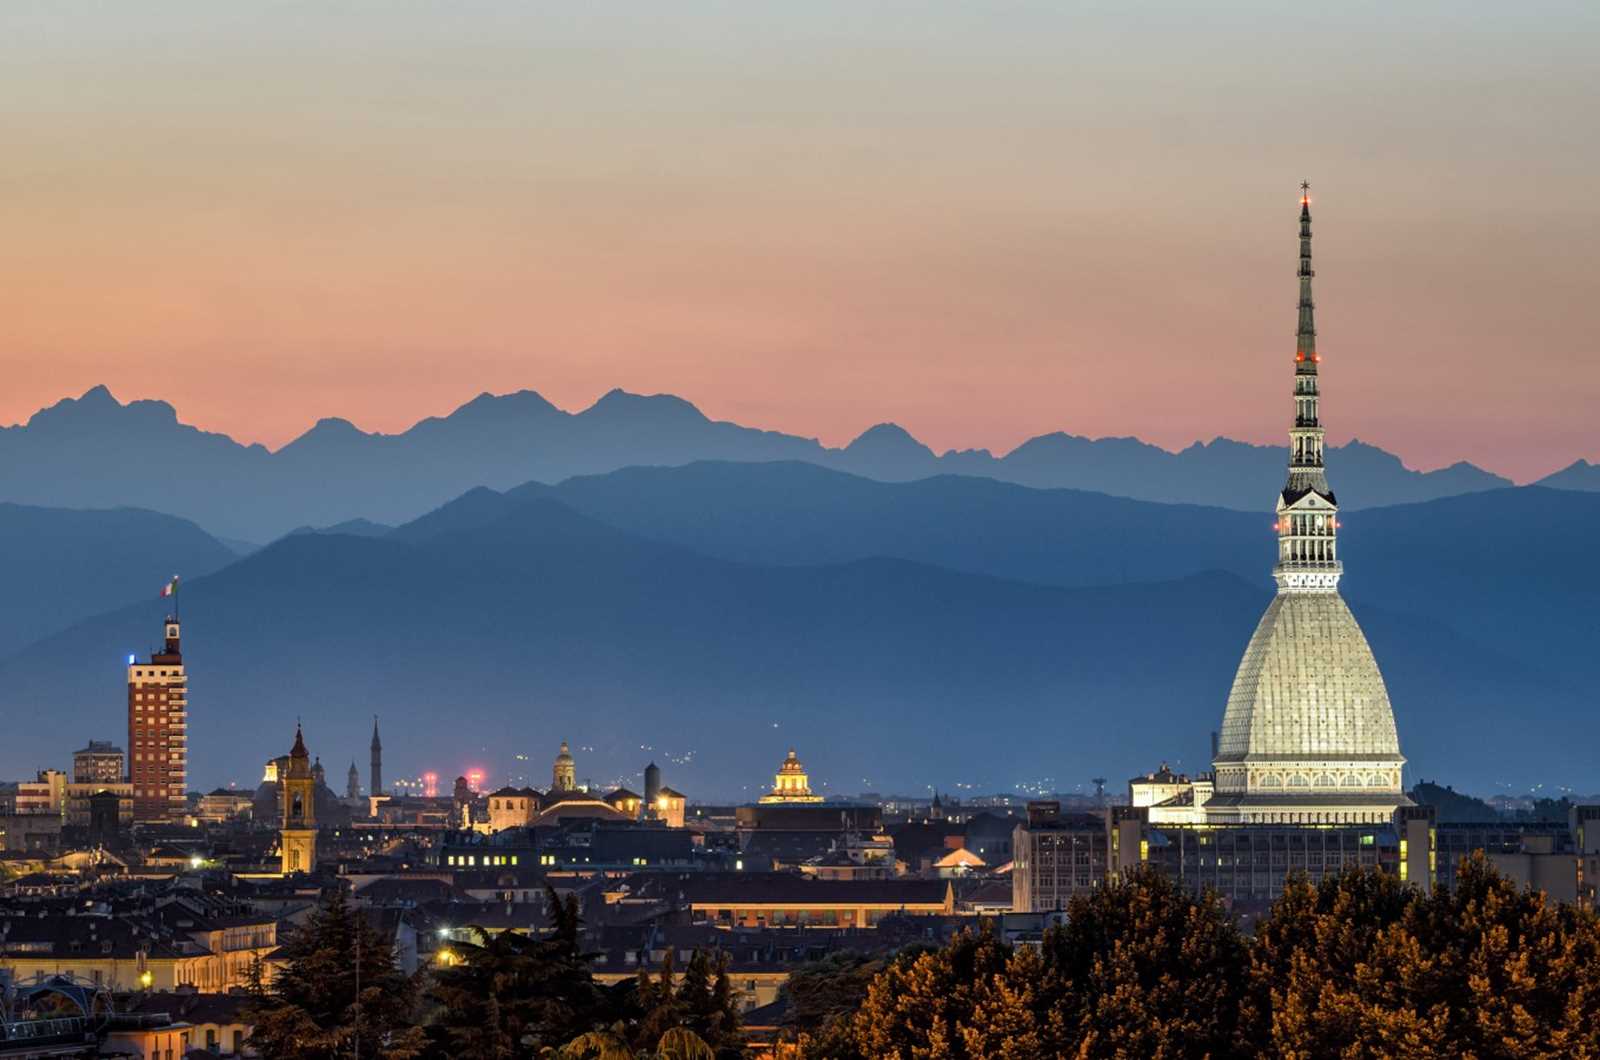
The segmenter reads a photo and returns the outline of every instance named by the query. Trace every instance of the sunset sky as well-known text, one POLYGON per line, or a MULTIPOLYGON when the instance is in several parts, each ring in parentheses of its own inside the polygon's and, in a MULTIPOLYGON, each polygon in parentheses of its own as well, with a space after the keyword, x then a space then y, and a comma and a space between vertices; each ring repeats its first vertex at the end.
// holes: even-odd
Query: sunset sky
POLYGON ((1464 458, 1524 481, 1600 451, 1599 121, 1600 5, 1428 3, 713 2, 18 3, 0 7, 0 424, 104 382, 121 398, 162 397, 188 422, 277 447, 328 414, 391 432, 486 392, 531 388, 574 410, 611 388, 682 394, 712 416, 843 442, 878 421, 895 420, 932 446, 1007 448, 1044 431, 1136 435, 1171 448, 1219 435, 1276 443, 1291 411, 1298 182, 1312 180, 1326 418, 1335 442, 1359 435, 1426 469, 1464 458))

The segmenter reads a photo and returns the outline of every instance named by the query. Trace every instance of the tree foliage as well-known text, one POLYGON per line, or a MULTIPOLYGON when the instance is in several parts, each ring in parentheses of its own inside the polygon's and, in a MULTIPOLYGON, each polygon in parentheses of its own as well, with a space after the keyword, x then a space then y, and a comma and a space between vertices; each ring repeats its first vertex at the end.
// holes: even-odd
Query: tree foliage
POLYGON ((697 1041, 703 1042, 717 1060, 728 1060, 744 1055, 744 1044, 736 998, 729 980, 727 954, 697 950, 692 953, 680 978, 676 973, 672 950, 667 952, 657 977, 641 970, 632 998, 632 1044, 640 1049, 669 1038, 675 1029, 689 1031, 697 1041))
POLYGON ((1541 891, 1525 891, 1497 873, 1481 853, 1462 860, 1454 887, 1423 894, 1375 872, 1351 873, 1313 888, 1301 881, 1291 885, 1258 930, 1252 974, 1253 1035, 1279 1056, 1308 1059, 1370 1056, 1547 1058, 1600 1056, 1600 923, 1593 912, 1550 902, 1541 891))
POLYGON ((538 936, 471 928, 478 941, 452 945, 453 962, 436 970, 426 996, 436 1007, 429 1022, 430 1057, 469 1057, 498 1060, 537 1055, 542 1048, 559 1046, 615 1017, 608 997, 593 980, 588 959, 580 944, 581 921, 575 896, 564 900, 552 890, 546 890, 546 904, 552 923, 550 933, 538 936))
POLYGON ((421 1054, 422 1032, 413 1025, 415 990, 411 981, 396 968, 392 947, 361 913, 351 909, 342 888, 333 888, 305 925, 284 943, 284 967, 250 1007, 249 1017, 254 1027, 249 1042, 264 1060, 333 1060, 360 1055, 408 1060, 421 1054))
POLYGON ((810 1011, 803 1055, 834 1060, 1021 1060, 1025 1058, 1188 1058, 1275 1057, 1291 1060, 1347 1060, 1384 1057, 1573 1058, 1600 1060, 1600 920, 1593 911, 1550 903, 1542 893, 1520 890, 1479 855, 1463 861, 1452 889, 1425 893, 1376 870, 1355 870, 1320 882, 1292 881, 1250 939, 1241 934, 1214 896, 1190 896, 1161 875, 1141 874, 1073 900, 1064 926, 1048 933, 1040 945, 1011 949, 987 933, 965 933, 942 950, 895 959, 872 974, 861 1003, 846 1015, 830 1010, 830 1002, 855 988, 863 963, 839 961, 833 987, 818 982, 829 969, 815 966, 798 978, 789 998, 810 1011))

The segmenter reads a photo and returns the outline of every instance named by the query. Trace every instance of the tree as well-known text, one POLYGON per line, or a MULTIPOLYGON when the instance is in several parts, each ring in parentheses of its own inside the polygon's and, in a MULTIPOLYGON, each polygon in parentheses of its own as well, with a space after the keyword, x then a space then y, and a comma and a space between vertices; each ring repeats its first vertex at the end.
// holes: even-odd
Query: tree
POLYGON ((428 1028, 431 1056, 500 1060, 537 1055, 540 1049, 558 1046, 587 1031, 607 1024, 616 1016, 607 994, 593 981, 588 955, 582 952, 579 939, 581 923, 575 895, 564 900, 547 888, 546 899, 553 925, 549 935, 532 937, 508 931, 492 934, 479 927, 470 928, 477 942, 455 944, 451 951, 456 961, 436 971, 426 996, 437 1008, 428 1028))
POLYGON ((416 992, 411 982, 395 965, 392 947, 361 914, 350 909, 342 886, 331 890, 303 929, 294 933, 284 945, 285 964, 263 997, 247 1013, 254 1027, 249 1042, 265 1060, 329 1060, 355 1056, 358 1048, 366 1055, 408 1060, 421 1054, 422 1032, 411 1024, 416 992))
POLYGON ((1042 946, 1061 1031, 1060 1045, 1088 1056, 1134 1056, 1154 1058, 1224 1057, 1232 1047, 1248 961, 1247 945, 1215 894, 1191 895, 1163 873, 1145 870, 1069 901, 1065 925, 1048 933, 1042 946))
POLYGON ((1045 963, 1038 948, 1024 947, 1013 952, 1002 972, 998 973, 976 994, 972 1012, 960 1025, 961 1043, 969 1057, 999 1060, 1027 1060, 1060 1054, 1066 1036, 1051 1002, 1052 996, 1045 963))
MULTIPOLYGON (((871 982, 864 1000, 851 1022, 851 1044, 857 1055, 875 1058, 950 1060, 967 1057, 961 1028, 972 1022, 978 995, 990 988, 996 976, 1004 972, 1010 953, 989 931, 959 934, 945 949, 894 962, 871 982)), ((809 1055, 821 1055, 814 1046, 807 1050, 809 1055)))
POLYGON ((1452 888, 1425 893, 1374 867, 1326 877, 1317 885, 1293 878, 1250 940, 1240 935, 1214 895, 1192 896, 1163 876, 1141 873, 1071 901, 1064 926, 1047 933, 1041 945, 1010 950, 988 935, 965 934, 940 951, 899 956, 871 976, 863 1000, 848 1017, 831 1014, 864 964, 839 960, 831 983, 816 969, 798 972, 789 997, 812 1006, 807 1018, 826 1029, 801 1039, 805 1057, 833 1060, 1021 1060, 1026 1057, 1277 1058, 1284 1060, 1499 1058, 1506 1060, 1600 1059, 1600 915, 1589 909, 1555 903, 1504 878, 1481 853, 1462 860, 1452 888))
POLYGON ((1399 960, 1408 960, 1394 949, 1405 944, 1395 932, 1418 893, 1388 873, 1355 870, 1326 878, 1315 887, 1302 875, 1291 879, 1268 915, 1257 925, 1239 1038, 1241 1052, 1270 1043, 1279 1055, 1297 1057, 1341 1056, 1348 1050, 1394 1048, 1416 1057, 1429 1056, 1439 1029, 1428 1017, 1390 1003, 1373 1009, 1371 984, 1361 985, 1381 947, 1399 960))
POLYGON ((888 966, 888 960, 851 951, 837 951, 820 960, 802 965, 791 971, 782 989, 787 1001, 783 1023, 786 1038, 799 1042, 806 1055, 818 1057, 852 1057, 856 1055, 853 1043, 852 1019, 874 978, 888 966))
POLYGON ((568 1043, 558 1054, 564 1060, 715 1060, 715 1054, 711 1047, 697 1035, 685 1028, 673 1028, 661 1035, 651 1050, 636 1051, 629 1044, 624 1026, 619 1023, 613 1027, 587 1032, 568 1043))
POLYGON ((1417 804, 1434 808, 1439 822, 1491 822, 1499 819, 1500 815, 1490 804, 1480 799, 1457 792, 1450 786, 1444 786, 1428 781, 1421 781, 1407 793, 1417 804))
POLYGON ((636 1021, 632 1041, 639 1048, 661 1040, 675 1029, 687 1029, 710 1048, 717 1059, 743 1057, 745 1043, 740 1027, 738 1008, 728 976, 728 957, 720 951, 714 954, 696 949, 691 955, 680 980, 677 976, 672 952, 668 949, 656 980, 642 969, 633 996, 636 1021))

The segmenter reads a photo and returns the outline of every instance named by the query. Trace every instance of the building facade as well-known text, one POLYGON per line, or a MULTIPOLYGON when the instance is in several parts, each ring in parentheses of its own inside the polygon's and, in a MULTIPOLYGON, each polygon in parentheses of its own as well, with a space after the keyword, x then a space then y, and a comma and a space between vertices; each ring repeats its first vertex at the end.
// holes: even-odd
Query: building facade
POLYGON ((143 663, 130 655, 128 668, 128 778, 133 787, 133 811, 137 822, 177 822, 185 818, 188 770, 187 737, 188 706, 186 676, 180 648, 180 626, 176 617, 168 616, 164 630, 164 646, 143 663))
POLYGON ((1342 568, 1337 549, 1338 503, 1325 473, 1318 354, 1313 314, 1310 197, 1302 195, 1300 217, 1299 307, 1287 482, 1276 500, 1278 560, 1273 572, 1278 590, 1245 650, 1228 700, 1215 759, 1215 790, 1204 806, 1207 818, 1218 823, 1381 824, 1409 802, 1402 790, 1402 758, 1387 689, 1364 634, 1338 591, 1342 568))
POLYGON ((125 828, 133 823, 133 789, 131 784, 124 782, 94 782, 82 783, 74 782, 68 784, 66 790, 66 823, 70 826, 88 828, 92 820, 92 801, 96 795, 106 794, 116 798, 118 808, 117 817, 118 827, 125 828))
POLYGON ((91 741, 86 747, 74 752, 72 782, 78 784, 91 784, 95 783, 114 784, 123 782, 125 778, 125 763, 123 750, 108 741, 91 741))
POLYGON ((1397 808, 1387 821, 1313 825, 1246 823, 1157 823, 1151 819, 1151 807, 1110 807, 1097 813, 1030 812, 1028 823, 1015 826, 1012 880, 1013 911, 1032 913, 1064 909, 1070 899, 1142 868, 1163 873, 1191 892, 1211 890, 1230 903, 1267 903, 1281 894, 1290 877, 1301 873, 1314 882, 1352 867, 1374 868, 1420 886, 1449 883, 1453 877, 1439 861, 1439 831, 1432 809, 1410 805, 1397 808))
POLYGON ((66 810, 68 779, 66 774, 58 770, 48 769, 37 772, 36 780, 19 782, 15 795, 15 812, 19 814, 53 815, 58 818, 64 817, 66 810))
POLYGON ((491 793, 488 798, 489 821, 488 830, 494 832, 533 825, 542 807, 541 794, 530 787, 521 788, 506 786, 491 793))

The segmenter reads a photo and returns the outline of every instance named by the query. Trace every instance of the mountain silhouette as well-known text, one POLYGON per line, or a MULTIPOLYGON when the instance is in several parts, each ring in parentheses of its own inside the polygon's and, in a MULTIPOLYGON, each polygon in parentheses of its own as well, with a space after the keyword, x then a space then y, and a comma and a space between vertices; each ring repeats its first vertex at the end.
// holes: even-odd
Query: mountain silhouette
MULTIPOLYGON (((1268 497, 1258 513, 1144 502, 1073 490, 1039 490, 978 478, 946 476, 907 483, 881 483, 804 464, 701 463, 678 468, 637 468, 516 490, 553 497, 603 522, 717 557, 748 563, 814 564, 886 555, 974 573, 1067 587, 1171 579, 1217 569, 1269 589, 1274 539, 1268 497)), ((1425 611, 1468 638, 1483 640, 1530 668, 1583 688, 1600 680, 1588 646, 1600 638, 1600 566, 1592 562, 1591 526, 1600 525, 1600 495, 1523 486, 1344 514, 1339 546, 1346 568, 1344 594, 1398 614, 1425 611)))
MULTIPOLYGON (((979 449, 936 454, 894 424, 879 424, 842 449, 825 448, 817 440, 710 420, 686 400, 668 395, 642 396, 613 389, 588 409, 568 414, 532 391, 477 397, 447 416, 426 419, 399 435, 368 434, 344 419, 326 418, 275 453, 180 423, 171 405, 157 401, 119 402, 102 386, 37 412, 25 425, 0 430, 0 498, 34 505, 98 508, 137 505, 186 517, 227 540, 265 543, 301 526, 329 526, 360 518, 384 524, 402 524, 479 485, 501 491, 529 481, 551 483, 631 466, 676 466, 698 461, 804 461, 885 481, 906 481, 942 474, 974 475, 1043 488, 1073 488, 1147 500, 1260 510, 1262 483, 1282 477, 1284 449, 1218 439, 1173 453, 1132 438, 1087 439, 1058 432, 1033 439, 1001 457, 979 449)), ((1343 490, 1356 506, 1379 506, 1502 487, 1509 481, 1464 463, 1429 473, 1409 470, 1392 453, 1358 442, 1329 451, 1343 490)))
POLYGON ((1570 465, 1540 480, 1535 484, 1552 488, 1582 491, 1600 491, 1600 466, 1579 458, 1570 465))
POLYGON ((980 477, 946 475, 891 484, 795 461, 758 464, 702 462, 675 468, 630 468, 600 476, 574 477, 553 488, 532 484, 510 492, 547 495, 605 523, 722 558, 743 562, 792 565, 835 563, 886 555, 963 571, 1063 586, 1172 579, 1208 570, 1224 570, 1265 586, 1270 583, 1264 558, 1272 536, 1262 515, 1189 505, 1165 505, 1076 490, 1031 488, 980 477))
MULTIPOLYGON (((1104 770, 1142 770, 1161 759, 1200 769, 1242 649, 1269 596, 1261 580, 1213 570, 1169 579, 1062 588, 896 557, 886 527, 898 501, 849 529, 863 558, 809 562, 798 534, 775 546, 790 562, 710 555, 724 537, 697 531, 696 547, 611 524, 571 506, 602 492, 579 482, 568 497, 547 487, 471 492, 383 537, 320 533, 291 535, 185 588, 185 656, 190 668, 192 769, 199 784, 253 780, 298 714, 317 752, 337 758, 366 746, 372 712, 383 714, 386 750, 396 774, 484 767, 493 780, 540 776, 560 739, 582 749, 580 768, 599 783, 630 777, 649 758, 673 760, 674 785, 699 797, 751 797, 789 745, 798 745, 824 791, 907 790, 958 780, 992 790, 1034 784, 1068 790, 1104 770)), ((1427 573, 1412 578, 1403 609, 1351 598, 1389 680, 1408 757, 1421 774, 1525 782, 1586 772, 1597 722, 1563 678, 1524 664, 1504 635, 1479 636, 1473 621, 1436 605, 1427 573), (1563 732, 1563 739, 1483 739, 1512 715, 1520 733, 1563 732)), ((160 631, 155 600, 95 617, 0 660, 0 711, 10 718, 40 702, 73 702, 74 712, 33 712, 0 750, 0 769, 15 776, 61 756, 89 733, 118 733, 124 707, 121 660, 160 631)), ((1166 515, 1167 542, 1181 553, 1188 523, 1238 519, 1237 513, 1118 502, 1166 515)), ((900 490, 974 487, 955 477, 901 487, 835 475, 826 489, 907 497, 900 490)), ((1459 514, 1429 509, 1492 496, 1420 504, 1392 526, 1361 530, 1377 538, 1459 514)), ((1006 486, 1033 523, 1066 502, 1006 486)), ((767 496, 815 469, 784 465, 767 496)), ((1092 520, 1056 540, 1061 551, 1076 549, 1092 520)), ((913 499, 906 522, 926 519, 938 503, 913 499)), ((1546 501, 1584 495, 1531 490, 1501 492, 1546 501)), ((1271 535, 1245 527, 1266 565, 1271 535)), ((927 534, 904 548, 936 553, 944 544, 927 534)), ((1050 570, 1075 579, 1089 567, 1058 560, 1050 570)), ((640 471, 617 475, 619 492, 638 487, 640 471)), ((685 477, 749 468, 682 468, 685 477)), ((1005 563, 1004 539, 980 563, 1005 563)), ((1008 510, 997 500, 987 512, 1002 523, 1008 510)), ((676 535, 696 528, 679 512, 676 535)))
POLYGON ((156 603, 160 589, 177 573, 187 580, 214 572, 238 558, 234 552, 187 520, 139 509, 64 510, 0 503, 0 573, 7 590, 0 598, 0 641, 11 649, 51 634, 89 616, 140 600, 156 603))

